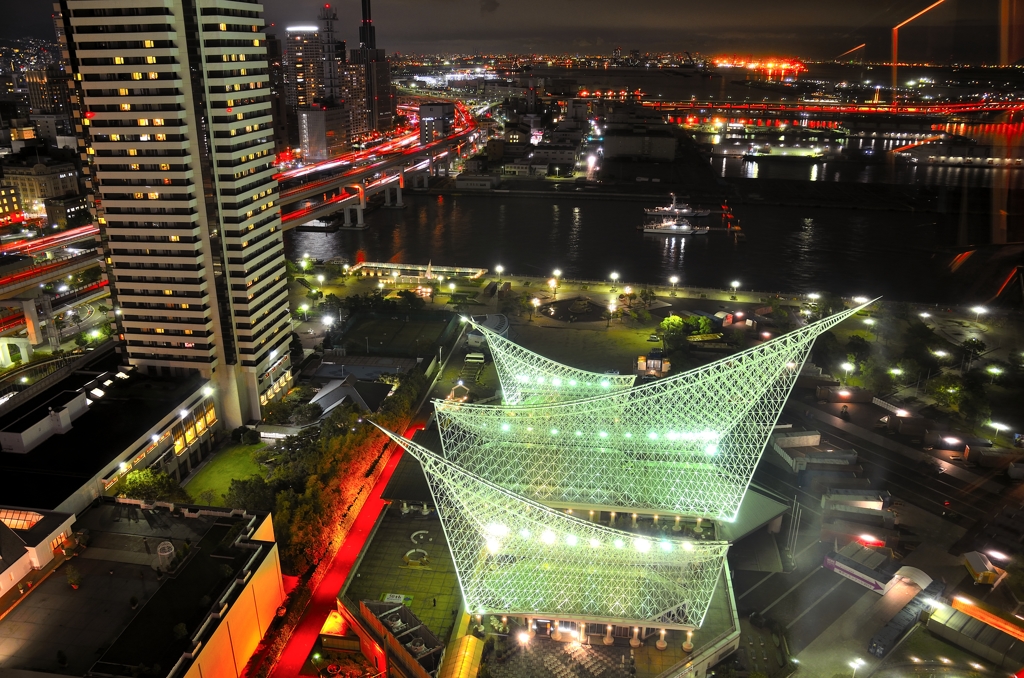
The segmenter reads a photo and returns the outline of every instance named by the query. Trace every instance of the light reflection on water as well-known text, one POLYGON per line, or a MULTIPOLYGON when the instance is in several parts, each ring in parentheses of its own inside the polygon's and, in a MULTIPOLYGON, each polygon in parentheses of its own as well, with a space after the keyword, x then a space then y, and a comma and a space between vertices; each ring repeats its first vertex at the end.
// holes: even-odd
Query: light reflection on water
MULTIPOLYGON (((454 196, 408 196, 405 210, 379 210, 367 215, 368 230, 329 234, 287 232, 286 244, 290 257, 304 253, 320 258, 472 266, 493 269, 499 262, 512 274, 548 276, 559 267, 567 278, 605 279, 616 270, 624 281, 665 284, 670 276, 678 275, 681 285, 723 287, 737 278, 745 289, 805 292, 824 290, 845 294, 880 294, 899 299, 930 301, 943 298, 940 274, 942 257, 933 251, 949 244, 956 225, 940 216, 893 212, 741 205, 733 208, 745 231, 746 242, 736 242, 730 234, 716 230, 705 236, 672 237, 643 234, 635 229, 642 220, 642 207, 655 204, 632 201, 454 196)), ((712 216, 709 223, 721 225, 721 217, 712 216)))

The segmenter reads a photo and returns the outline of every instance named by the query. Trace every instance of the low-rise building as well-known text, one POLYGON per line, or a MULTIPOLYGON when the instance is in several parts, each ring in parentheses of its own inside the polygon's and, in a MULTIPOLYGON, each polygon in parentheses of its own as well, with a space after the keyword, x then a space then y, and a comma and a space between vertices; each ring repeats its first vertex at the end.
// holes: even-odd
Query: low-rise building
POLYGON ((92 219, 85 196, 75 195, 57 198, 51 198, 44 201, 48 223, 63 228, 67 228, 69 223, 73 226, 86 224, 92 219))
POLYGON ((430 102, 421 104, 419 108, 420 134, 420 144, 427 144, 447 137, 453 131, 455 119, 455 108, 452 102, 430 102))
POLYGON ((77 194, 79 190, 77 172, 73 163, 44 156, 37 157, 35 153, 29 153, 24 157, 13 155, 5 157, 2 162, 2 169, 6 184, 15 186, 18 190, 22 201, 26 203, 77 194))
POLYGON ((0 226, 16 223, 24 220, 24 214, 18 188, 11 184, 4 184, 0 186, 0 226))
POLYGON ((99 497, 116 495, 121 480, 129 471, 154 467, 181 481, 212 451, 215 434, 220 429, 216 394, 200 376, 185 379, 157 378, 141 374, 134 367, 121 365, 119 356, 106 345, 38 382, 0 406, 0 476, 5 504, 36 510, 78 513, 99 497))
POLYGON ((666 126, 637 125, 606 130, 603 143, 605 159, 633 159, 666 162, 672 161, 675 157, 677 140, 672 131, 666 126))

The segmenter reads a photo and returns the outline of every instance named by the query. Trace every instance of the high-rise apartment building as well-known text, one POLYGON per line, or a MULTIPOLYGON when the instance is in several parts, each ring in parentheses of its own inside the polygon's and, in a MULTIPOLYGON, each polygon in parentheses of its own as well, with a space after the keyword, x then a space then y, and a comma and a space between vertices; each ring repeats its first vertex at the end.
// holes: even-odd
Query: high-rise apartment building
POLYGON ((261 4, 245 0, 61 0, 58 6, 63 21, 65 56, 79 88, 81 117, 103 247, 125 360, 147 374, 172 376, 199 373, 213 380, 229 427, 260 417, 260 406, 288 384, 290 326, 284 256, 274 159, 266 38, 261 4))
POLYGON ((308 107, 323 97, 323 84, 324 70, 323 47, 317 26, 291 26, 286 29, 285 51, 284 55, 286 104, 292 110, 308 107))

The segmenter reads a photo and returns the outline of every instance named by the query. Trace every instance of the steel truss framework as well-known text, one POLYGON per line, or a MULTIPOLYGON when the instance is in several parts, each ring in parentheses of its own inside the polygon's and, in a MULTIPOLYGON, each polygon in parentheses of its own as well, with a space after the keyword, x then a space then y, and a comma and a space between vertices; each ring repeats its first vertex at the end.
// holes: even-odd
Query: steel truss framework
POLYGON ((704 619, 724 565, 728 544, 723 542, 693 541, 633 534, 583 520, 516 495, 494 483, 479 478, 417 444, 387 430, 382 430, 421 462, 449 544, 468 611, 472 613, 494 613, 679 628, 698 628, 704 619))
MULTIPOLYGON (((861 306, 832 316, 700 368, 635 388, 590 398, 542 405, 492 406, 434 401, 445 457, 460 468, 522 496, 548 506, 640 511, 734 520, 754 469, 816 337, 860 310, 861 306)), ((506 348, 494 349, 496 357, 506 348)))
POLYGON ((635 375, 613 375, 590 372, 561 364, 528 350, 497 333, 466 318, 469 323, 486 338, 495 365, 505 404, 539 404, 587 398, 630 389, 635 383, 635 375))

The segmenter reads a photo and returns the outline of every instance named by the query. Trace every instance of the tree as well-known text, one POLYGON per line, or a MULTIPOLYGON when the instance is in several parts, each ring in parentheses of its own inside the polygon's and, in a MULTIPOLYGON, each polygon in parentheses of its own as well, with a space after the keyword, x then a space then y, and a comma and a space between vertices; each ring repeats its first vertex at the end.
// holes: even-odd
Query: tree
POLYGON ((845 309, 846 305, 842 298, 831 293, 823 293, 816 303, 817 308, 820 317, 825 317, 839 312, 845 309))
POLYGON ((420 297, 414 290, 400 290, 397 295, 408 309, 412 311, 422 310, 426 304, 425 300, 420 297))
POLYGON ((190 502, 191 498, 185 490, 170 476, 165 472, 146 467, 146 469, 130 471, 121 483, 121 493, 128 498, 139 499, 151 501, 190 502))
POLYGON ((654 291, 649 288, 644 288, 640 291, 639 295, 644 304, 645 308, 655 299, 655 295, 654 291))
POLYGON ((175 640, 181 640, 185 638, 188 634, 188 632, 186 624, 182 622, 175 625, 172 629, 172 634, 175 640))
POLYGON ((846 354, 835 335, 830 331, 826 331, 819 336, 813 346, 812 351, 812 357, 815 364, 829 371, 843 362, 846 358, 846 354))
POLYGON ((863 337, 859 335, 853 335, 848 339, 846 350, 855 357, 857 362, 865 362, 870 355, 872 350, 870 343, 863 337))
POLYGON ((973 389, 966 389, 961 398, 958 408, 965 421, 972 426, 977 426, 991 420, 991 409, 984 393, 980 393, 973 389))
POLYGON ((246 479, 232 479, 228 492, 225 497, 225 506, 231 508, 240 508, 249 511, 273 511, 276 503, 274 489, 262 476, 254 475, 246 479))
POLYGON ((976 359, 986 352, 987 346, 982 340, 975 338, 969 338, 962 342, 959 347, 964 355, 971 361, 976 359))
POLYGON ((878 395, 882 395, 890 393, 894 390, 894 384, 893 379, 888 367, 878 358, 873 356, 865 362, 863 369, 862 378, 866 387, 871 391, 878 395))
POLYGON ((323 413, 322 407, 316 403, 307 403, 302 405, 298 405, 293 411, 290 418, 291 421, 297 424, 307 424, 316 421, 323 413))
POLYGON ((962 378, 954 374, 942 374, 928 381, 926 392, 941 406, 953 409, 958 408, 963 390, 963 382, 962 378))
POLYGON ((246 445, 257 445, 262 441, 259 432, 253 429, 247 429, 242 435, 241 442, 246 445))

